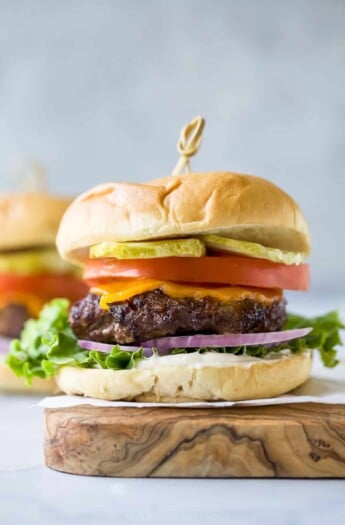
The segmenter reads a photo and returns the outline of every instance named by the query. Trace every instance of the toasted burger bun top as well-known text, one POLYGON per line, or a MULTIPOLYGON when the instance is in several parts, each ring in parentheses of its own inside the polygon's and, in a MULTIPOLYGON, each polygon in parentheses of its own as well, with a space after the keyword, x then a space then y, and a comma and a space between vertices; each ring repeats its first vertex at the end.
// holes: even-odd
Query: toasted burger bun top
POLYGON ((61 223, 57 238, 58 250, 63 257, 70 261, 81 262, 88 256, 87 248, 94 244, 104 241, 136 241, 165 238, 184 237, 207 233, 215 233, 236 239, 257 242, 266 246, 310 254, 310 243, 308 225, 299 207, 292 198, 271 182, 257 177, 227 172, 209 172, 166 177, 143 184, 123 183, 111 183, 99 185, 78 197, 67 210, 61 223))
POLYGON ((0 225, 1 229, 0 242, 0 251, 26 248, 39 246, 54 245, 56 234, 61 218, 67 207, 70 203, 71 199, 53 196, 49 194, 38 192, 31 192, 27 193, 4 193, 0 194, 0 225))

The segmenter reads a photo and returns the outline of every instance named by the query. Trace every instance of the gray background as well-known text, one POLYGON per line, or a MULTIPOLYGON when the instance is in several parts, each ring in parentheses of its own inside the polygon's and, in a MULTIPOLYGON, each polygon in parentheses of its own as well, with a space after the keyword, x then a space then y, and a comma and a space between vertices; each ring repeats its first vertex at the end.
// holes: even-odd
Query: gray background
POLYGON ((202 114, 207 121, 202 150, 191 163, 194 170, 230 169, 264 176, 279 184, 297 199, 310 222, 314 248, 311 259, 314 291, 323 292, 344 290, 345 154, 345 0, 326 0, 160 1, 62 0, 0 0, 0 188, 10 187, 13 167, 19 160, 29 157, 39 158, 49 171, 51 190, 74 194, 99 182, 114 180, 143 180, 168 174, 176 161, 176 143, 180 127, 196 114, 202 114))

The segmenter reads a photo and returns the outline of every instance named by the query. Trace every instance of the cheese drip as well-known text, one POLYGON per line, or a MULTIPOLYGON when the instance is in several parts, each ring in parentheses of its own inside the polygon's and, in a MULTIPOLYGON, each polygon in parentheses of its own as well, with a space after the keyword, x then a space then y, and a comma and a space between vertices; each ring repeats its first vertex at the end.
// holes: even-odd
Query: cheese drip
POLYGON ((230 286, 226 287, 207 287, 173 283, 159 280, 143 279, 130 279, 114 281, 91 288, 91 293, 101 295, 100 302, 101 309, 109 310, 109 304, 128 300, 137 295, 158 289, 170 297, 179 298, 191 297, 197 299, 205 297, 212 297, 221 301, 238 301, 248 299, 263 303, 270 304, 275 301, 280 301, 282 297, 282 290, 278 289, 266 289, 230 286))
POLYGON ((11 304, 16 304, 25 306, 29 312, 30 316, 37 317, 44 305, 47 301, 47 299, 38 296, 34 294, 21 292, 9 292, 0 294, 0 309, 4 308, 11 304))

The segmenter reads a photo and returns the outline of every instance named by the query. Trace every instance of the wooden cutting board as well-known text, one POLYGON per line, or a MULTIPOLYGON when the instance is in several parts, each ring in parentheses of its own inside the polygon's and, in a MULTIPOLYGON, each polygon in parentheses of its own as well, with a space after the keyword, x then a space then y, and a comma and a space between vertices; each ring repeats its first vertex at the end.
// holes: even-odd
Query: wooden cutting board
POLYGON ((45 458, 47 466, 60 471, 84 475, 127 477, 162 477, 225 478, 247 477, 284 478, 321 478, 328 477, 345 478, 345 405, 297 404, 264 407, 200 409, 166 408, 101 408, 90 406, 45 410, 45 458))

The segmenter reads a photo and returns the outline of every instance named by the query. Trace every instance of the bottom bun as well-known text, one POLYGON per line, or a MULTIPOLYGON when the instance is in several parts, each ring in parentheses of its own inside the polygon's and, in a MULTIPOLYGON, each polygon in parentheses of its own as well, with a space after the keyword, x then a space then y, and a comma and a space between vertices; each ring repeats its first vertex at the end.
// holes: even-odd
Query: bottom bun
POLYGON ((87 369, 72 367, 62 367, 57 376, 57 382, 62 391, 71 395, 78 395, 107 400, 128 400, 148 402, 168 402, 175 403, 189 401, 215 401, 219 400, 234 401, 274 397, 290 391, 304 383, 310 375, 312 361, 310 351, 299 354, 294 354, 284 351, 263 359, 210 352, 203 354, 196 353, 175 355, 160 357, 153 357, 140 361, 135 369, 115 371, 106 369, 87 369))
POLYGON ((60 392, 55 380, 56 379, 47 379, 33 378, 31 385, 27 384, 23 378, 17 377, 11 369, 6 365, 0 362, 0 391, 8 393, 43 394, 56 394, 60 392))

